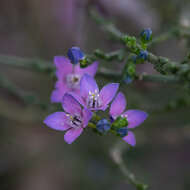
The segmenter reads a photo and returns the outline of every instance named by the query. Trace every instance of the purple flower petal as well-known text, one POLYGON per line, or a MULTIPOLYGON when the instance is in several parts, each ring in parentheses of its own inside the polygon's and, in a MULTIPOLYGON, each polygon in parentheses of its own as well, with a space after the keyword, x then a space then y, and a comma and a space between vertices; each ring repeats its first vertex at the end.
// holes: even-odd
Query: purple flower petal
POLYGON ((69 113, 73 115, 77 114, 81 114, 81 107, 78 101, 71 95, 67 93, 63 96, 63 99, 62 106, 65 111, 65 112, 69 113))
POLYGON ((62 102, 63 97, 66 92, 69 91, 68 87, 64 84, 65 83, 61 81, 57 81, 55 87, 56 87, 55 91, 54 89, 51 95, 51 102, 54 103, 58 102, 62 102))
POLYGON ((133 132, 129 131, 127 136, 123 137, 124 142, 125 141, 132 146, 135 146, 136 144, 136 140, 133 132))
POLYGON ((83 127, 85 127, 89 124, 88 123, 92 117, 92 112, 89 110, 85 108, 83 110, 83 127))
MULTIPOLYGON (((102 110, 102 111, 105 111, 108 108, 108 105, 104 105, 102 106, 98 109, 97 110, 102 110)), ((96 110, 96 109, 95 110, 96 110)))
POLYGON ((102 102, 102 105, 103 107, 110 103, 114 97, 118 89, 119 85, 118 83, 111 83, 103 87, 101 91, 100 92, 100 98, 102 102))
POLYGON ((139 125, 147 118, 148 114, 145 112, 138 110, 129 110, 125 112, 124 115, 125 116, 127 117, 128 123, 128 128, 133 128, 139 125))
POLYGON ((112 117, 114 118, 120 115, 124 112, 126 105, 126 101, 125 97, 123 93, 119 92, 118 94, 112 103, 110 108, 110 112, 109 112, 112 117))
POLYGON ((67 124, 66 122, 67 118, 64 112, 56 112, 50 115, 45 118, 44 122, 47 126, 56 130, 58 130, 62 131, 66 130, 70 128, 67 124))
POLYGON ((75 71, 77 74, 81 74, 82 75, 86 73, 87 74, 93 77, 94 77, 95 73, 96 74, 98 66, 98 62, 95 62, 85 68, 80 68, 80 65, 77 65, 75 69, 75 71))
POLYGON ((73 128, 69 130, 65 133, 64 138, 64 140, 69 144, 70 144, 74 141, 75 141, 76 138, 80 136, 83 131, 83 128, 73 128))
POLYGON ((89 91, 94 92, 96 91, 94 90, 99 91, 97 84, 93 77, 87 74, 84 74, 82 78, 81 77, 80 86, 80 93, 83 98, 87 98, 87 97, 89 93, 89 91))
POLYGON ((53 90, 53 91, 51 95, 51 102, 53 103, 57 103, 61 101, 62 95, 60 94, 58 89, 57 89, 53 90))
POLYGON ((69 94, 75 98, 83 107, 85 107, 85 103, 81 96, 80 97, 80 93, 74 92, 68 92, 68 94, 69 94))
POLYGON ((56 66, 57 71, 56 69, 56 75, 58 79, 63 80, 63 77, 64 75, 72 72, 73 65, 70 63, 69 59, 65 58, 67 57, 61 56, 58 56, 54 57, 54 63, 56 66))

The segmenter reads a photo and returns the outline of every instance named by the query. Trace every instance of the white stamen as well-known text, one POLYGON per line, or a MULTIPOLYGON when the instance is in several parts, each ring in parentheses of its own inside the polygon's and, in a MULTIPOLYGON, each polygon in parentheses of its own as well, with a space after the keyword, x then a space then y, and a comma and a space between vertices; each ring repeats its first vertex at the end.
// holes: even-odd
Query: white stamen
POLYGON ((127 120, 128 115, 126 114, 122 114, 121 117, 125 117, 127 120))
POLYGON ((93 92, 89 91, 89 92, 87 100, 87 104, 88 108, 99 108, 101 106, 101 102, 100 97, 98 90, 96 90, 93 92))
POLYGON ((77 115, 75 115, 73 116, 69 114, 65 115, 68 117, 68 122, 67 123, 70 127, 75 128, 82 127, 82 120, 81 116, 77 115))

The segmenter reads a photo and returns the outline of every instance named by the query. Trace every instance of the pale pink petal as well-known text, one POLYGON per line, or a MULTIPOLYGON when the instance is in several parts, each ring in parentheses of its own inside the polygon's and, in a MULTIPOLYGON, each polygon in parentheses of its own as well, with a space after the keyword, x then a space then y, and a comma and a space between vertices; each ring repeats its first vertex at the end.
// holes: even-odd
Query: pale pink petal
POLYGON ((75 69, 75 73, 77 74, 84 75, 82 74, 87 74, 93 77, 94 77, 95 73, 96 74, 98 66, 98 62, 93 62, 93 63, 85 68, 80 68, 80 65, 77 65, 75 69))
POLYGON ((68 87, 66 86, 64 82, 60 81, 57 81, 55 85, 55 87, 56 89, 52 91, 51 98, 51 102, 54 103, 62 102, 63 97, 66 92, 70 91, 68 87))
POLYGON ((74 141, 75 141, 76 138, 80 136, 83 131, 83 128, 73 128, 69 130, 65 133, 64 138, 64 140, 69 144, 70 144, 74 141))
POLYGON ((125 97, 123 93, 119 92, 118 94, 112 103, 110 108, 110 112, 109 112, 112 117, 114 118, 120 115, 124 112, 126 105, 126 101, 125 97))
POLYGON ((110 103, 114 97, 118 89, 119 85, 118 83, 111 83, 103 87, 101 91, 100 92, 100 99, 102 103, 102 105, 103 107, 110 103))
POLYGON ((147 118, 148 114, 145 112, 138 110, 129 110, 127 111, 122 115, 126 116, 128 123, 128 128, 132 128, 136 127, 142 123, 143 123, 146 118, 147 118))
POLYGON ((127 136, 123 137, 124 142, 125 141, 132 146, 135 146, 136 144, 136 140, 133 132, 129 131, 127 136))
POLYGON ((63 96, 62 106, 65 111, 65 112, 69 113, 73 115, 78 114, 82 114, 82 110, 80 105, 78 101, 71 95, 67 93, 63 96))
POLYGON ((55 56, 54 59, 54 63, 56 66, 56 74, 57 78, 61 80, 65 75, 72 72, 73 66, 70 62, 70 60, 63 56, 55 56))
POLYGON ((50 115, 45 118, 44 123, 49 127, 53 129, 62 131, 66 130, 70 128, 67 124, 67 117, 65 113, 63 112, 56 112, 50 115))
POLYGON ((95 92, 95 89, 98 93, 99 90, 96 82, 94 78, 91 76, 87 74, 84 74, 82 78, 81 77, 80 86, 80 93, 83 98, 87 98, 90 91, 93 92, 95 92))
POLYGON ((86 127, 87 126, 89 121, 91 120, 92 116, 92 112, 89 110, 85 108, 83 110, 83 127, 86 127))

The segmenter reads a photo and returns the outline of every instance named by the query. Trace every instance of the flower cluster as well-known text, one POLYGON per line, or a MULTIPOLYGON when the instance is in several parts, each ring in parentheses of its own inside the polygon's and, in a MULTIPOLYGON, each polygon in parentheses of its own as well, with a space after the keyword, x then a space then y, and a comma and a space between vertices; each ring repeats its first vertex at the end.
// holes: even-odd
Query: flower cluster
POLYGON ((96 73, 98 66, 98 62, 93 63, 89 66, 85 68, 80 68, 80 63, 79 65, 80 60, 84 58, 84 55, 80 49, 76 47, 72 47, 74 48, 69 49, 68 54, 68 58, 67 58, 63 56, 56 56, 54 59, 54 63, 56 67, 56 73, 57 81, 55 85, 55 89, 52 93, 51 98, 51 102, 54 103, 61 103, 63 97, 66 92, 72 92, 79 93, 80 91, 80 81, 83 75, 86 73, 93 77, 96 73))
POLYGON ((125 141, 131 145, 134 146, 136 142, 135 137, 131 129, 139 125, 147 118, 147 114, 145 112, 138 110, 130 110, 124 111, 126 106, 126 102, 124 94, 120 92, 117 94, 119 83, 110 83, 106 85, 100 90, 94 78, 94 76, 97 70, 98 64, 97 62, 92 63, 91 65, 87 67, 82 69, 79 64, 80 60, 84 59, 84 55, 82 51, 76 47, 72 47, 68 52, 68 60, 66 57, 60 56, 55 57, 54 61, 56 68, 56 74, 58 81, 56 82, 55 89, 52 94, 51 99, 52 102, 57 102, 61 103, 64 111, 60 112, 56 112, 48 116, 43 122, 48 126, 56 130, 65 131, 64 140, 70 145, 84 130, 90 123, 96 127, 96 131, 101 134, 106 134, 107 132, 111 132, 116 135, 122 137, 124 141, 125 141), (111 102, 109 113, 109 119, 94 119, 98 111, 105 111, 108 107, 111 102))

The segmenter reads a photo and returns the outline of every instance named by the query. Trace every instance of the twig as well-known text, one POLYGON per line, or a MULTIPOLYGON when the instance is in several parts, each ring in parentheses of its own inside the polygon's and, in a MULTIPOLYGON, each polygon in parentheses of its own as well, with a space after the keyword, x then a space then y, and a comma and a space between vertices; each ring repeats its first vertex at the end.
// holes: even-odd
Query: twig
MULTIPOLYGON (((24 58, 13 56, 8 56, 0 55, 0 64, 3 64, 11 66, 18 68, 20 68, 32 71, 45 73, 51 75, 55 70, 55 69, 54 65, 47 61, 42 60, 38 59, 32 59, 24 58)), ((154 75, 142 74, 136 79, 140 80, 154 82, 161 82, 168 83, 166 82, 172 83, 179 82, 179 78, 172 76, 154 75)), ((119 72, 112 71, 108 69, 99 67, 98 76, 100 76, 113 79, 118 81, 121 80, 121 73, 119 72)))
MULTIPOLYGON (((149 62, 153 64, 155 69, 162 74, 166 75, 167 74, 173 74, 176 76, 177 76, 183 80, 190 81, 190 65, 188 64, 183 64, 169 60, 168 58, 160 56, 157 56, 150 52, 148 52, 148 56, 147 59, 149 62)), ((91 17, 100 25, 102 26, 103 30, 107 33, 112 37, 121 43, 126 47, 128 51, 132 53, 136 53, 137 51, 135 50, 141 51, 142 49, 139 43, 136 42, 136 44, 132 46, 128 43, 127 42, 132 39, 134 40, 135 38, 130 36, 126 34, 121 33, 112 23, 108 22, 95 11, 93 9, 90 13, 91 17)))
POLYGON ((137 180, 134 174, 130 171, 129 171, 124 162, 122 156, 123 152, 129 147, 126 144, 122 143, 121 139, 120 141, 118 141, 114 147, 110 150, 110 153, 111 157, 115 163, 116 163, 123 174, 127 179, 129 183, 130 183, 135 186, 137 190, 146 190, 148 187, 148 185, 141 183, 137 180))
POLYGON ((159 75, 161 74, 157 75, 159 74, 152 75, 144 73, 141 73, 143 74, 139 76, 139 80, 141 80, 149 82, 155 82, 168 83, 172 83, 176 84, 180 82, 180 79, 179 78, 172 75, 167 75, 169 76, 163 75, 159 75))
POLYGON ((15 56, 12 56, 0 55, 0 64, 3 64, 15 67, 17 67, 33 71, 35 71, 50 74, 55 71, 54 65, 50 62, 38 59, 28 58, 23 58, 15 56))
POLYGON ((29 93, 24 91, 8 80, 5 76, 1 75, 0 76, 0 87, 5 89, 12 95, 19 99, 23 103, 27 105, 31 105, 31 104, 35 105, 39 105, 42 109, 47 109, 47 105, 43 103, 38 99, 36 95, 29 93))
POLYGON ((156 44, 167 40, 174 37, 177 38, 187 38, 187 40, 190 36, 190 30, 189 28, 185 28, 181 26, 177 27, 175 27, 168 31, 158 36, 153 38, 152 42, 149 43, 148 46, 151 46, 156 44))

